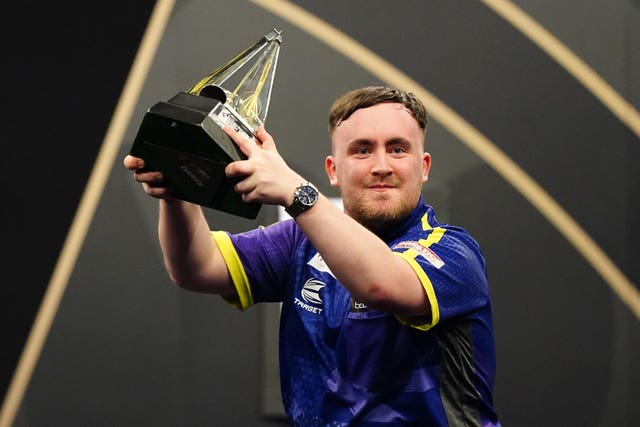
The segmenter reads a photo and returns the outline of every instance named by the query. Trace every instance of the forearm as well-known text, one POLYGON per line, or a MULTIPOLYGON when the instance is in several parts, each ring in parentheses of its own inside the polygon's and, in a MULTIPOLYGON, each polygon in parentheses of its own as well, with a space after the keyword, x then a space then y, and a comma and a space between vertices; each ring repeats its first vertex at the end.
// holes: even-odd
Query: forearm
POLYGON ((228 277, 225 266, 210 233, 210 229, 200 206, 174 199, 160 200, 158 232, 166 268, 171 278, 176 284, 189 289, 206 292, 221 293, 229 288, 228 277))
MULTIPOLYGON (((426 296, 419 279, 408 263, 393 253, 382 240, 354 220, 338 210, 326 197, 320 195, 320 199, 312 208, 296 217, 296 221, 337 278, 358 301, 390 313, 412 315, 429 314, 426 296)), ((290 168, 277 152, 273 139, 262 127, 255 134, 256 143, 249 142, 230 129, 225 129, 249 159, 235 162, 226 167, 227 177, 244 177, 235 187, 245 202, 256 202, 291 206, 294 190, 304 179, 290 168)))
POLYGON ((342 213, 325 197, 321 196, 317 204, 311 209, 296 218, 297 223, 318 250, 336 278, 346 287, 357 301, 364 303, 371 307, 396 314, 416 315, 428 313, 428 306, 425 293, 417 276, 408 263, 393 253, 386 243, 353 219, 342 213))

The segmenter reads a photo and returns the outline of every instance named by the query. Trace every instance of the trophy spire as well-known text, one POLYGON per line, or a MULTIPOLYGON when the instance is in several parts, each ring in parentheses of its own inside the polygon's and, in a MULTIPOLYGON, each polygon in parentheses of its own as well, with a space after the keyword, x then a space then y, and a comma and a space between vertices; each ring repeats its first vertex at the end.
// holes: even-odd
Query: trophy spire
POLYGON ((279 44, 282 43, 281 31, 274 29, 265 35, 254 44, 238 54, 224 64, 215 69, 212 73, 205 77, 195 84, 192 88, 187 91, 191 94, 200 95, 203 88, 211 85, 220 86, 256 55, 268 45, 275 41, 279 44))
POLYGON ((266 39, 271 35, 264 51, 247 74, 233 92, 232 106, 241 116, 245 118, 250 126, 254 129, 264 124, 267 115, 278 57, 280 45, 282 39, 279 31, 275 30, 265 36, 266 39))
MULTIPOLYGON (((254 129, 264 124, 267 115, 282 37, 282 32, 274 28, 254 44, 215 70, 191 88, 187 93, 203 96, 211 97, 220 101, 228 112, 234 116, 244 130, 250 135, 254 129), (233 91, 222 86, 245 65, 258 54, 261 54, 233 91)), ((223 112, 216 112, 218 117, 212 117, 220 126, 232 124, 220 116, 223 112)))

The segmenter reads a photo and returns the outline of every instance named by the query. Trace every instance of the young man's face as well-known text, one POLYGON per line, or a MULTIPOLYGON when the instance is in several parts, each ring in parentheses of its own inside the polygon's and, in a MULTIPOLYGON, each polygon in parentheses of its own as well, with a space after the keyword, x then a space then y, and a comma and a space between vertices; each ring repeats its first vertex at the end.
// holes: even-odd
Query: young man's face
POLYGON ((325 166, 331 185, 339 188, 342 195, 345 212, 358 221, 372 229, 376 230, 403 219, 416 207, 423 183, 427 181, 430 167, 430 155, 423 151, 424 135, 413 115, 400 103, 382 103, 370 107, 357 110, 346 120, 340 123, 334 131, 332 137, 332 155, 327 157, 325 166))

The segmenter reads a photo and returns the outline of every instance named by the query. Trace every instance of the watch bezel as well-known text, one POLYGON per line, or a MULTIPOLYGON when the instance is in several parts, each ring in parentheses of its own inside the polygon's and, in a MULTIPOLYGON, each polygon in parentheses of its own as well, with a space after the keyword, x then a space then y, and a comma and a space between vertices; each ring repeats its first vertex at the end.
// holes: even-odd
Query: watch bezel
POLYGON ((319 191, 314 185, 309 182, 304 182, 295 189, 293 201, 291 205, 285 208, 285 211, 294 218, 303 212, 305 212, 316 204, 319 198, 319 191))
POLYGON ((296 189, 295 198, 301 204, 305 206, 313 206, 317 202, 318 196, 318 192, 316 188, 312 185, 309 182, 300 186, 296 189), (309 199, 313 199, 309 201, 309 199))

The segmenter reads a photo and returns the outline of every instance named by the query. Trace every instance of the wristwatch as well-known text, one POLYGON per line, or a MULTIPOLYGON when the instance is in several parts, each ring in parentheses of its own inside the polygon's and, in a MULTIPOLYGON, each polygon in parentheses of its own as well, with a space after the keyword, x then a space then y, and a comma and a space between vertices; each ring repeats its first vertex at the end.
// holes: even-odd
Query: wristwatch
POLYGON ((297 187, 294 196, 293 203, 289 206, 285 208, 285 211, 293 218, 306 211, 312 207, 318 201, 318 190, 313 184, 306 182, 297 187))

